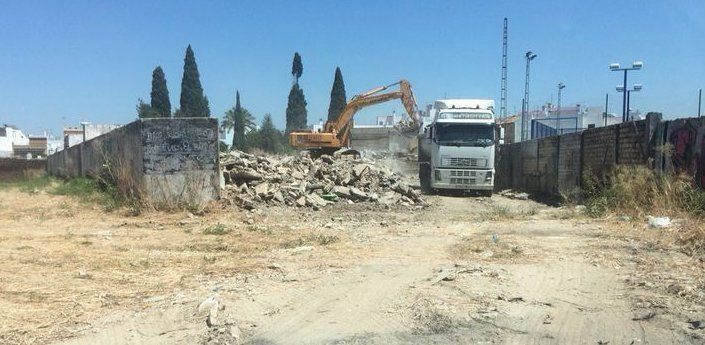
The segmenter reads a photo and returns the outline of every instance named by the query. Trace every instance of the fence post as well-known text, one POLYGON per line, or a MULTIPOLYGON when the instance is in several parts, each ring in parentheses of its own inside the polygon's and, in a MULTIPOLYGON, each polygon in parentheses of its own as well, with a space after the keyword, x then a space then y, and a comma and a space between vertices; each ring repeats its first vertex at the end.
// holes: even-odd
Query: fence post
POLYGON ((645 126, 644 132, 643 145, 646 149, 645 152, 641 153, 645 156, 641 158, 647 163, 649 158, 652 158, 652 168, 656 168, 656 148, 659 144, 659 141, 656 135, 657 128, 661 122, 662 118, 662 113, 651 112, 646 115, 645 126))

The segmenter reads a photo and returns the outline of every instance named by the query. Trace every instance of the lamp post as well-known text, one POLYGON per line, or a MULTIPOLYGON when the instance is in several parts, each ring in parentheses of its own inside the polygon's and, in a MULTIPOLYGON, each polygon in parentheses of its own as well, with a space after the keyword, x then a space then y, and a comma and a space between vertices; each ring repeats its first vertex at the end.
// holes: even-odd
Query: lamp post
POLYGON ((631 120, 630 115, 630 94, 633 92, 638 92, 644 87, 640 84, 634 84, 633 88, 626 91, 623 85, 618 85, 616 88, 617 92, 622 92, 625 94, 626 98, 626 104, 627 112, 626 117, 627 121, 631 120))
MULTIPOLYGON (((644 62, 640 61, 633 62, 631 67, 620 68, 619 63, 613 63, 609 65, 610 71, 623 71, 623 85, 627 85, 627 72, 630 70, 638 70, 643 67, 643 63, 644 62)), ((628 93, 625 92, 623 96, 623 107, 622 122, 625 122, 627 119, 627 97, 628 93)))
POLYGON ((525 55, 526 61, 525 89, 524 96, 524 103, 522 117, 522 141, 527 139, 528 130, 529 126, 528 120, 529 110, 529 90, 530 62, 538 56, 536 54, 528 50, 525 55))
POLYGON ((556 131, 557 135, 560 135, 560 127, 561 103, 561 95, 562 89, 566 88, 565 87, 565 83, 559 82, 557 86, 558 88, 557 106, 556 121, 556 131))

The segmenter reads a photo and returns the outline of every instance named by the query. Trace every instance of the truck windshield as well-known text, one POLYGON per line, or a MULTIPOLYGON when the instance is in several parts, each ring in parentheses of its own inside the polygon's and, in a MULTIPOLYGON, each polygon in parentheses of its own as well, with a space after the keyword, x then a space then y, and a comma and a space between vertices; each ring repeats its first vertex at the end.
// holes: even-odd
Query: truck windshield
POLYGON ((438 145, 457 146, 478 146, 485 147, 493 144, 494 132, 494 128, 492 125, 472 124, 453 124, 449 123, 445 124, 437 124, 436 138, 438 145))

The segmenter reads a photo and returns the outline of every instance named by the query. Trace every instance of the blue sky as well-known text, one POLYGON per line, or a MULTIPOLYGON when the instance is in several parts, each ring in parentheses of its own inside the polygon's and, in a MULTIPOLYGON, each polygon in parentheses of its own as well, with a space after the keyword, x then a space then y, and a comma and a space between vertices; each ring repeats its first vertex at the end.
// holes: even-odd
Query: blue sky
MULTIPOLYGON (((668 117, 691 116, 697 112, 697 93, 705 84, 705 1, 497 1, 210 1, 206 2, 188 1, 0 1, 0 100, 0 123, 16 124, 29 133, 39 133, 46 128, 58 135, 63 125, 75 125, 84 120, 96 123, 126 123, 134 120, 137 98, 149 99, 152 68, 161 64, 166 74, 173 106, 178 106, 184 52, 187 45, 193 45, 205 92, 209 98, 213 115, 220 117, 234 102, 235 90, 240 90, 243 104, 259 119, 271 112, 277 125, 283 128, 287 94, 291 86, 291 58, 296 50, 302 55, 305 70, 300 82, 308 100, 309 124, 326 116, 335 66, 341 66, 348 96, 403 78, 410 80, 421 105, 446 97, 495 98, 499 103, 502 19, 509 17, 509 110, 521 109, 524 75, 523 54, 530 49, 539 55, 532 64, 531 97, 532 108, 556 97, 556 84, 564 81, 563 105, 580 102, 590 105, 603 105, 605 92, 610 92, 610 110, 618 112, 622 103, 613 87, 621 82, 620 75, 607 69, 610 62, 644 61, 644 70, 630 74, 630 83, 644 84, 642 92, 632 96, 632 104, 643 111, 661 111, 668 117)), ((374 115, 404 109, 396 101, 362 111, 358 122, 372 122, 374 115)))

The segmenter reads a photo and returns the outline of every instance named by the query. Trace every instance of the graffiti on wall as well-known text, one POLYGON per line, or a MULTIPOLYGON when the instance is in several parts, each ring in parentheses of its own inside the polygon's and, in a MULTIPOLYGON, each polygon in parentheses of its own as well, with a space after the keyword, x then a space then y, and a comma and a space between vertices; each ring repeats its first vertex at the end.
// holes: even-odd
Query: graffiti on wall
POLYGON ((674 129, 669 129, 668 142, 672 145, 671 160, 671 164, 674 171, 680 173, 686 173, 694 176, 695 182, 701 187, 705 187, 705 140, 698 140, 702 135, 698 121, 683 121, 682 124, 676 122, 672 122, 674 129))

